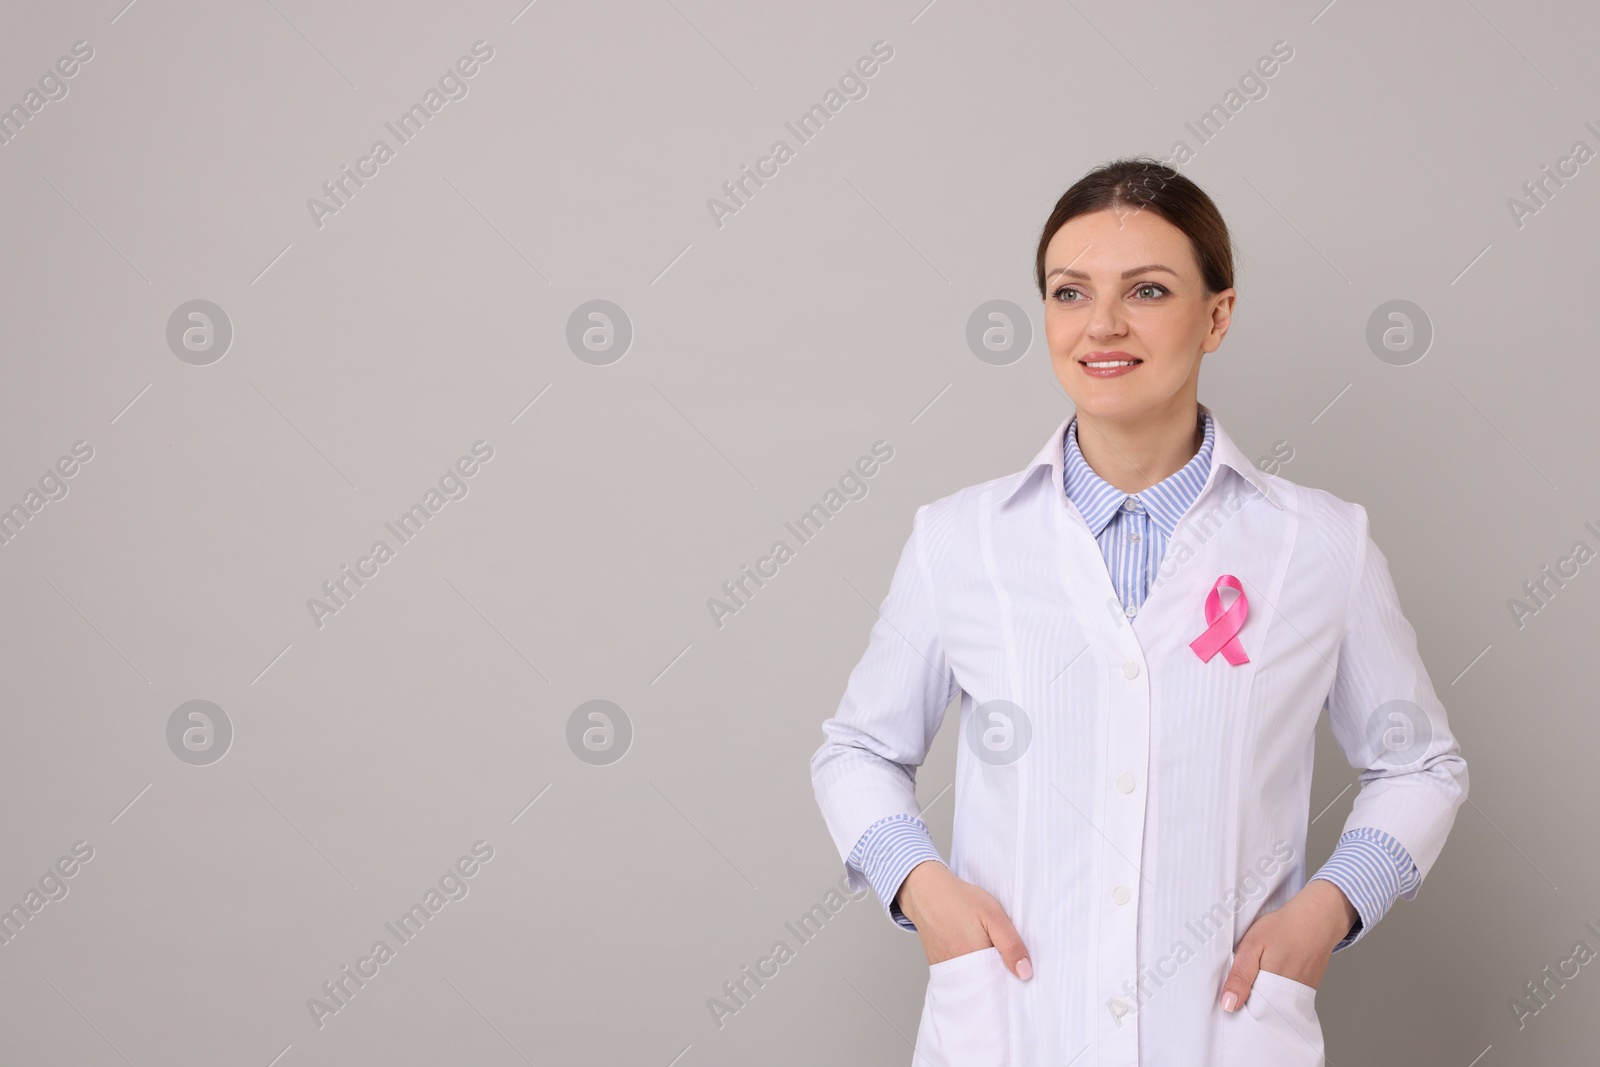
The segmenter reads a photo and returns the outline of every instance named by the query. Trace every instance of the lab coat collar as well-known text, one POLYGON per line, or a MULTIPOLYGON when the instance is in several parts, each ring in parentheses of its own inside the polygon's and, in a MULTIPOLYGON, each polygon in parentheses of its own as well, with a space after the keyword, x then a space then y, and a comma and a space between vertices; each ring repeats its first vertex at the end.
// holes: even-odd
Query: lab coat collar
MULTIPOLYGON (((1204 487, 1209 474, 1214 449, 1216 420, 1206 412, 1199 417, 1204 427, 1203 441, 1198 451, 1181 469, 1137 494, 1152 522, 1169 538, 1175 535, 1177 524, 1204 487)), ((1064 434, 1066 492, 1084 518, 1089 531, 1098 538, 1107 524, 1130 496, 1106 482, 1090 467, 1080 451, 1074 426, 1081 430, 1080 420, 1075 419, 1064 434)))
MULTIPOLYGON (((1275 494, 1266 476, 1238 448, 1209 407, 1202 403, 1197 405, 1201 411, 1211 414, 1215 432, 1212 455, 1211 471, 1200 495, 1204 495, 1218 477, 1221 467, 1230 468, 1252 486, 1275 507, 1282 511, 1284 506, 1275 494)), ((1043 469, 1049 473, 1056 497, 1064 505, 1068 503, 1064 487, 1063 473, 1065 434, 1075 415, 1070 413, 1062 420, 1049 439, 1025 468, 1011 476, 1009 485, 1002 486, 997 503, 1004 506, 1043 469)))

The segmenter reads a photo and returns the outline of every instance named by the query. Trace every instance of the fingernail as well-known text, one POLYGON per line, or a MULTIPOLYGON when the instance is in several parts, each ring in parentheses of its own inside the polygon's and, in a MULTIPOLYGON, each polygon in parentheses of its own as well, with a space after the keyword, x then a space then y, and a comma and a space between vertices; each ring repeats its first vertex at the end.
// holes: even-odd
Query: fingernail
POLYGON ((1018 962, 1016 972, 1020 978, 1024 980, 1031 979, 1033 972, 1029 959, 1025 957, 1018 962))
POLYGON ((1229 1012, 1235 1010, 1238 1002, 1238 997, 1234 992, 1230 991, 1225 993, 1222 1002, 1223 1010, 1229 1012))

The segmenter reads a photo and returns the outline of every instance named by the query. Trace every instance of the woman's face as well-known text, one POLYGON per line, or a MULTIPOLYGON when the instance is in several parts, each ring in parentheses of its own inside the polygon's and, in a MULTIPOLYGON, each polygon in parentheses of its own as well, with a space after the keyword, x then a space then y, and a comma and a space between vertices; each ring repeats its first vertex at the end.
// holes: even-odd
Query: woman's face
POLYGON ((1120 207, 1073 217, 1053 235, 1046 248, 1044 322, 1054 372, 1081 415, 1092 419, 1136 425, 1172 410, 1187 409, 1196 401, 1201 356, 1218 348, 1229 325, 1235 289, 1207 296, 1188 236, 1154 212, 1120 207), (1132 366, 1093 367, 1090 363, 1128 363, 1132 366))

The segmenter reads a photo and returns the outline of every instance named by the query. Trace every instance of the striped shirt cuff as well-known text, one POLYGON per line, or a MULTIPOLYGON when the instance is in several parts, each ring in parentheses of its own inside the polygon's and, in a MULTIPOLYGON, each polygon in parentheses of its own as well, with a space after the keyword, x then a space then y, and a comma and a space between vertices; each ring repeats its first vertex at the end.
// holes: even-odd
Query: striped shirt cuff
POLYGON ((902 813, 886 817, 871 825, 857 842, 847 862, 866 877, 892 920, 903 929, 915 931, 916 927, 900 910, 894 900, 899 888, 914 867, 927 860, 943 861, 923 822, 914 816, 902 813))
POLYGON ((1328 860, 1313 877, 1330 881, 1343 892, 1358 913, 1358 919, 1347 934, 1334 948, 1336 952, 1356 942, 1381 920, 1396 899, 1414 899, 1420 886, 1420 875, 1408 852, 1390 835, 1371 827, 1361 827, 1344 832, 1328 860))

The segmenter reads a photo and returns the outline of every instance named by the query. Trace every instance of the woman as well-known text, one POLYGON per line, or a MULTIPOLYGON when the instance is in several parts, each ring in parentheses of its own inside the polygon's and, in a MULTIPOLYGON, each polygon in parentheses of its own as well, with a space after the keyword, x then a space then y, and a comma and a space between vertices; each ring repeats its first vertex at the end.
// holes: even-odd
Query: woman
POLYGON ((870 882, 897 925, 918 932, 931 968, 914 1060, 920 1067, 1201 1065, 1303 1067, 1322 1064, 1322 1034, 1313 999, 1331 955, 1367 934, 1397 896, 1410 900, 1438 856, 1467 789, 1467 771, 1361 506, 1256 469, 1197 396, 1202 358, 1222 345, 1235 303, 1229 231, 1209 196, 1169 166, 1138 157, 1094 169, 1063 194, 1043 228, 1034 264, 1053 369, 1075 407, 1026 468, 919 506, 882 610, 811 767, 818 803, 855 888, 870 882), (1315 729, 1322 707, 1361 784, 1334 856, 1307 882, 1305 859, 1315 729), (955 694, 961 695, 951 858, 945 865, 920 819, 913 778, 955 694))

